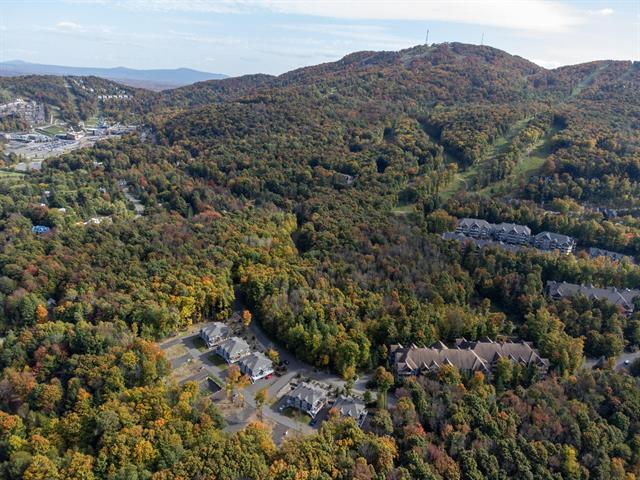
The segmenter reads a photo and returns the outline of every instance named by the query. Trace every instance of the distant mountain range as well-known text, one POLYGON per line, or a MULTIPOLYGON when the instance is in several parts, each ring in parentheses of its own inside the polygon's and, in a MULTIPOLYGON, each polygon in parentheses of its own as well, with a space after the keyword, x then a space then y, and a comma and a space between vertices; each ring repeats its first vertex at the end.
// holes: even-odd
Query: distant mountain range
POLYGON ((228 78, 222 74, 204 72, 186 68, 170 69, 139 70, 122 67, 108 68, 75 67, 52 65, 37 64, 14 60, 15 61, 0 62, 0 76, 37 75, 82 76, 94 76, 107 79, 131 86, 158 90, 162 90, 184 86, 203 81, 228 78))

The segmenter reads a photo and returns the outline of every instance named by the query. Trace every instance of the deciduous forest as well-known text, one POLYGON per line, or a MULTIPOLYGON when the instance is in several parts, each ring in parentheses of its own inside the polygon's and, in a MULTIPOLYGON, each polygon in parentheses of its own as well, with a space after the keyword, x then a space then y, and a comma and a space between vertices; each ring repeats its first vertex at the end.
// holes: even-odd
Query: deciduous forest
MULTIPOLYGON (((631 316, 606 301, 580 296, 555 300, 545 293, 547 280, 627 289, 640 286, 640 224, 640 64, 603 61, 550 70, 493 48, 453 43, 416 47, 398 52, 357 52, 339 61, 274 76, 252 76, 212 81, 158 93, 123 87, 133 99, 105 113, 142 124, 137 132, 45 161, 41 171, 0 178, 0 474, 8 479, 370 479, 489 480, 500 479, 633 480, 640 474, 640 393, 635 368, 618 371, 605 361, 640 348, 640 297, 631 316), (443 367, 438 374, 392 379, 390 386, 374 375, 368 389, 394 397, 390 403, 370 401, 365 426, 332 414, 313 434, 288 438, 276 447, 267 423, 257 420, 239 432, 225 432, 226 420, 215 403, 194 382, 180 384, 172 378, 170 364, 156 343, 204 321, 227 320, 236 301, 242 302, 273 342, 314 368, 335 373, 347 381, 382 368, 393 371, 388 350, 392 344, 427 346, 460 338, 527 340, 551 363, 548 375, 539 378, 506 361, 492 378, 443 367), (526 248, 515 252, 492 246, 480 249, 441 238, 464 217, 528 225, 534 234, 548 230, 576 238, 577 253, 565 256, 526 248), (587 255, 592 246, 629 255, 621 261, 587 255), (138 215, 121 185, 145 206, 138 215), (585 366, 585 359, 603 359, 601 370, 585 366), (34 225, 50 227, 47 233, 32 233, 34 225)), ((39 99, 76 122, 95 114, 96 104, 59 76, 0 79, 0 89, 39 99)), ((108 89, 111 82, 88 78, 84 85, 108 89)))

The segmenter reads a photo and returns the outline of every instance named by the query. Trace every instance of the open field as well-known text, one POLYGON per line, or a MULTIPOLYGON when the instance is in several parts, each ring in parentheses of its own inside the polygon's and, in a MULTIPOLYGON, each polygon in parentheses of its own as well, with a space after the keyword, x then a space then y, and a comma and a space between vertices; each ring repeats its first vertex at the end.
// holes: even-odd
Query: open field
POLYGON ((188 352, 187 348, 181 343, 176 344, 171 346, 163 350, 167 359, 167 360, 171 361, 187 354, 188 352))
POLYGON ((37 129, 37 131, 46 135, 53 136, 67 132, 65 131, 67 130, 57 125, 47 125, 49 126, 42 127, 37 129))

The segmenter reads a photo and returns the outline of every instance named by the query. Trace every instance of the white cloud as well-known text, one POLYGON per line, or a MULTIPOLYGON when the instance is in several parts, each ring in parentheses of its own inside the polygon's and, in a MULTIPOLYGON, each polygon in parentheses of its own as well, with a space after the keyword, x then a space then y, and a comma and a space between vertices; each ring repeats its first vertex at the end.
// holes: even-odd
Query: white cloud
POLYGON ((56 24, 56 28, 63 31, 79 32, 83 32, 87 31, 86 27, 84 27, 74 22, 66 21, 62 21, 64 22, 59 22, 56 24))
POLYGON ((258 11, 269 11, 277 13, 343 19, 396 20, 423 21, 440 21, 480 25, 511 29, 544 32, 561 32, 583 23, 588 12, 584 12, 555 0, 471 0, 461 1, 437 0, 241 0, 66 0, 72 3, 86 3, 110 5, 137 10, 143 10, 224 13, 252 13, 258 11))
POLYGON ((311 33, 317 33, 346 40, 348 45, 357 42, 367 43, 368 48, 402 48, 416 44, 414 38, 404 38, 391 34, 387 28, 380 26, 373 25, 337 24, 302 24, 298 25, 282 25, 278 27, 288 30, 311 33))
POLYGON ((112 33, 113 28, 108 26, 96 25, 84 25, 71 21, 60 21, 53 27, 48 27, 39 29, 47 32, 60 34, 81 35, 87 34, 91 35, 102 34, 108 34, 112 33))
POLYGON ((609 8, 601 8, 603 9, 595 10, 589 10, 589 14, 593 16, 609 16, 616 12, 613 9, 609 8))
POLYGON ((182 32, 170 30, 165 37, 167 39, 180 40, 190 42, 207 44, 228 46, 235 45, 242 43, 240 39, 234 37, 226 36, 215 37, 207 36, 186 32, 182 32))

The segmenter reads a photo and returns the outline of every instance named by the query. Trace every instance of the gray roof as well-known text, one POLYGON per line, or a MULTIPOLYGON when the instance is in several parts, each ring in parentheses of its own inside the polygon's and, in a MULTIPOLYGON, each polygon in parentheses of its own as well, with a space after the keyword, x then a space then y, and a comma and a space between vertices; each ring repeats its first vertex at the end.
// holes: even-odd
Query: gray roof
POLYGON ((506 358, 527 364, 548 365, 548 360, 542 358, 529 342, 522 341, 516 342, 498 342, 487 339, 480 341, 471 342, 463 338, 456 340, 456 348, 473 350, 478 356, 491 362, 497 361, 500 358, 506 358))
POLYGON ((201 333, 205 335, 210 338, 225 337, 229 335, 230 331, 229 327, 225 324, 221 322, 214 322, 206 326, 201 329, 201 333))
POLYGON ((260 352, 256 352, 242 358, 239 362, 243 368, 253 373, 270 369, 272 369, 273 364, 270 359, 260 352))
POLYGON ((227 356, 232 357, 240 353, 248 351, 250 347, 248 343, 242 339, 238 337, 231 337, 219 345, 220 350, 226 352, 227 356))
POLYGON ((298 399, 306 402, 311 405, 315 405, 318 400, 326 401, 328 393, 325 389, 319 386, 310 383, 302 382, 292 391, 287 396, 298 399))
POLYGON ((436 370, 445 365, 452 365, 463 370, 481 370, 488 371, 490 367, 487 362, 479 357, 471 350, 431 348, 421 348, 411 347, 396 351, 395 360, 399 369, 421 370, 423 369, 432 370, 436 370))
POLYGON ((454 348, 449 348, 440 341, 430 348, 409 347, 393 346, 392 351, 398 370, 436 370, 445 365, 452 365, 461 370, 482 371, 489 371, 492 363, 500 358, 504 358, 530 365, 548 366, 548 360, 541 357, 529 342, 497 342, 489 340, 473 342, 469 342, 464 339, 459 339, 454 348))
POLYGON ((480 228, 486 228, 491 229, 491 224, 485 220, 472 218, 463 218, 459 220, 458 225, 463 227, 470 228, 474 226, 480 228))
POLYGON ((633 258, 624 254, 608 250, 591 247, 588 250, 589 255, 592 257, 599 257, 601 256, 610 258, 612 260, 621 261, 625 258, 632 262, 634 262, 633 258))
POLYGON ((594 287, 593 285, 581 285, 563 282, 547 281, 547 287, 550 295, 556 297, 568 297, 578 295, 583 295, 591 299, 600 300, 605 300, 615 305, 620 305, 627 309, 633 309, 633 300, 640 295, 640 290, 626 289, 619 289, 615 287, 603 288, 594 287))
POLYGON ((569 236, 552 232, 545 231, 540 233, 535 236, 535 240, 543 240, 548 239, 549 241, 553 241, 562 244, 575 244, 575 239, 569 236))
POLYGON ((512 223, 499 223, 501 224, 494 225, 493 228, 494 233, 498 233, 502 232, 507 233, 523 234, 529 236, 531 235, 531 231, 529 227, 512 223))
POLYGON ((465 241, 472 240, 471 238, 461 233, 453 232, 444 232, 441 237, 445 240, 450 240, 465 241))
POLYGON ((445 240, 452 240, 475 245, 477 248, 494 247, 500 248, 508 251, 515 252, 522 250, 523 246, 510 244, 500 241, 476 239, 457 232, 444 232, 441 237, 445 240))
POLYGON ((341 395, 337 400, 333 407, 337 410, 339 414, 343 416, 348 416, 357 419, 364 413, 366 412, 366 408, 364 402, 359 399, 351 397, 346 397, 341 395))

